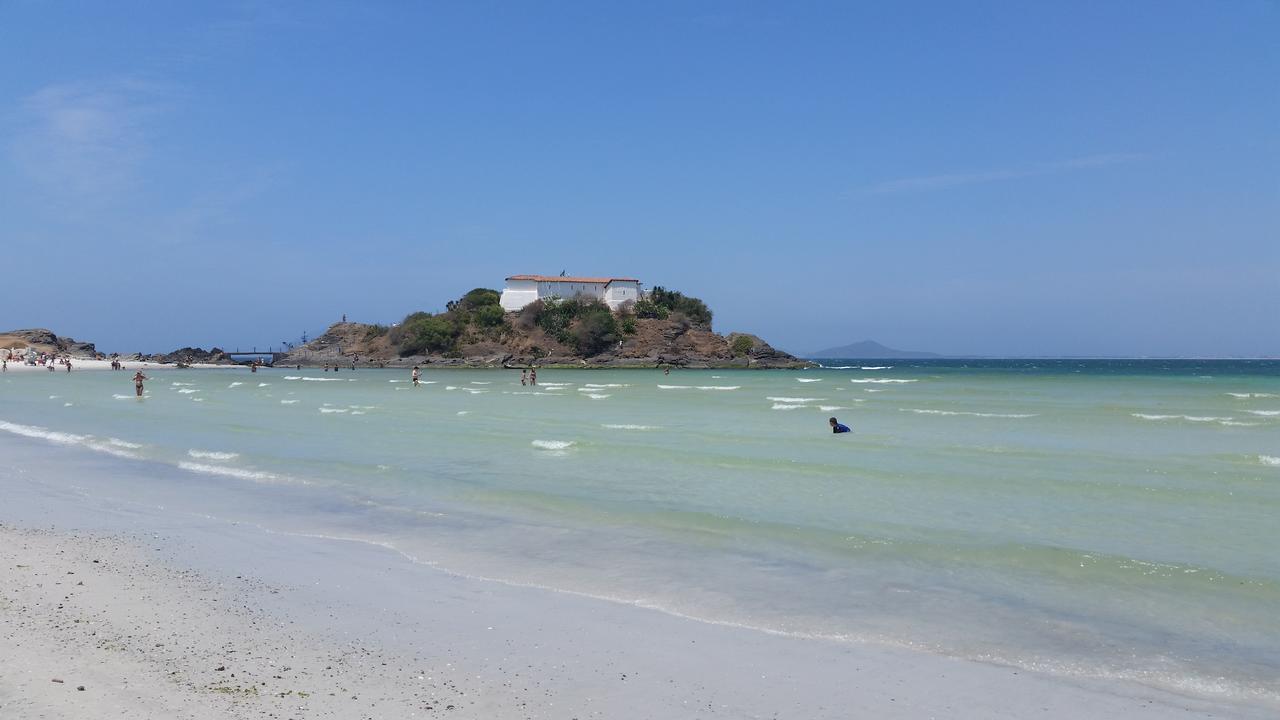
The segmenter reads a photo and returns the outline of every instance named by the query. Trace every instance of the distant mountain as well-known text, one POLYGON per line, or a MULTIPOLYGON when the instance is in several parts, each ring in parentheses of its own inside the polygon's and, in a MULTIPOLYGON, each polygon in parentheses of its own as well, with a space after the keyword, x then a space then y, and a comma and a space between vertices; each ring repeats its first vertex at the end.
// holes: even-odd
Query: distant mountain
POLYGON ((843 346, 830 348, 806 354, 810 358, 847 358, 870 359, 912 359, 937 358, 942 356, 936 353, 919 351, 910 351, 893 349, 871 340, 866 340, 843 346))

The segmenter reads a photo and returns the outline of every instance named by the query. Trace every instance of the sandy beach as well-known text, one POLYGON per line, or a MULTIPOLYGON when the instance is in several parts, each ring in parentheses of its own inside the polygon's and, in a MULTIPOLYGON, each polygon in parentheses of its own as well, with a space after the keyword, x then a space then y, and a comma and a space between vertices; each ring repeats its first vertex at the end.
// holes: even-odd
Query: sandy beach
POLYGON ((0 485, 6 499, 0 514, 0 715, 7 717, 361 718, 450 717, 501 718, 773 718, 1024 718, 1265 717, 1258 709, 1215 704, 1154 690, 1133 682, 1073 682, 1028 671, 873 644, 843 644, 699 622, 626 604, 461 576, 372 543, 270 530, 170 508, 163 500, 134 496, 112 479, 157 472, 157 468, 19 437, 0 436, 0 485))

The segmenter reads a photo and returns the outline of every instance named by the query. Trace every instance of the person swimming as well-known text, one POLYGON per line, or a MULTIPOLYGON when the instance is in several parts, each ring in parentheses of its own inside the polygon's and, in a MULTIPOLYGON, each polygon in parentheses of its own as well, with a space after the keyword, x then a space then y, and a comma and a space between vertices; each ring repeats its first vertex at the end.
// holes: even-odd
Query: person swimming
POLYGON ((829 423, 832 429, 832 432, 837 434, 842 433, 848 433, 852 430, 847 426, 838 422, 836 417, 829 418, 829 423))

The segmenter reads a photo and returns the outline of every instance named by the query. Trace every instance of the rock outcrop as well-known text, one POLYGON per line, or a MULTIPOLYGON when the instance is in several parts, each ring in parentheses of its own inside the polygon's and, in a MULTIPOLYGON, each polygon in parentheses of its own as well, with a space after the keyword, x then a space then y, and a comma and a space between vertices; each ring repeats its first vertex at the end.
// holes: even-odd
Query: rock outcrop
POLYGON ((522 324, 517 313, 508 314, 508 323, 501 332, 465 335, 454 351, 448 354, 418 354, 401 357, 392 341, 389 327, 347 322, 334 324, 324 334, 278 359, 277 364, 311 366, 334 365, 363 367, 429 365, 480 367, 522 366, 563 367, 652 367, 665 365, 693 368, 805 368, 813 364, 776 349, 755 335, 736 333, 724 336, 677 315, 667 319, 636 319, 633 333, 623 335, 620 342, 594 355, 584 355, 534 325, 522 324))
POLYGON ((83 358, 92 358, 98 356, 94 343, 78 341, 64 336, 58 336, 48 329, 38 328, 0 332, 0 349, 24 350, 29 347, 41 352, 83 358))

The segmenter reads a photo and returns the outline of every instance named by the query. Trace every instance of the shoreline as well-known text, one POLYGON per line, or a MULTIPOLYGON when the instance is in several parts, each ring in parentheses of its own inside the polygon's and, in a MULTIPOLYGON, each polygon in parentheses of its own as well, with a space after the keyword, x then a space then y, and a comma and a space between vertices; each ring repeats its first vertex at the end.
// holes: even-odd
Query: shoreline
POLYGON ((1049 717, 1266 717, 1263 709, 1185 697, 1132 682, 1066 678, 904 649, 807 639, 694 621, 636 606, 454 575, 367 541, 309 535, 185 512, 112 493, 112 480, 133 464, 30 439, 4 437, 5 461, 0 481, 8 501, 0 511, 3 562, 0 642, 21 672, 0 677, 0 705, 67 718, 86 701, 102 716, 110 706, 203 718, 194 708, 209 706, 209 717, 241 717, 279 711, 291 717, 408 717, 410 712, 468 717, 773 717, 1025 717, 1032 713, 1049 717), (104 636, 129 638, 121 647, 101 643, 104 636), (91 563, 109 551, 118 561, 91 563))

